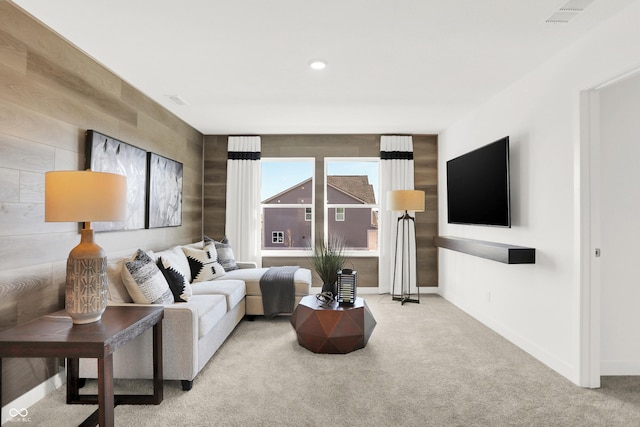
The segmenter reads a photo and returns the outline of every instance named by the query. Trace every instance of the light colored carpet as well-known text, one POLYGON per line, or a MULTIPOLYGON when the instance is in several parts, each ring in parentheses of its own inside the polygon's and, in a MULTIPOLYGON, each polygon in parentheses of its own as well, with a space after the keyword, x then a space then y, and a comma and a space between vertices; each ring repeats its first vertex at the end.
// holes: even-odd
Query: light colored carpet
MULTIPOLYGON (((378 323, 366 348, 344 355, 318 355, 300 347, 287 317, 242 322, 195 380, 192 391, 182 392, 179 381, 165 381, 164 402, 158 406, 118 406, 115 410, 116 426, 494 426, 640 426, 640 380, 636 377, 604 378, 602 389, 592 390, 577 387, 438 296, 423 296, 421 304, 399 304, 386 295, 367 295, 365 299, 378 323)), ((57 427, 76 425, 94 410, 95 406, 65 405, 65 391, 62 387, 29 409, 32 425, 57 427)), ((118 392, 144 392, 152 390, 150 381, 117 381, 118 392)), ((83 391, 95 391, 95 382, 91 380, 83 391)))

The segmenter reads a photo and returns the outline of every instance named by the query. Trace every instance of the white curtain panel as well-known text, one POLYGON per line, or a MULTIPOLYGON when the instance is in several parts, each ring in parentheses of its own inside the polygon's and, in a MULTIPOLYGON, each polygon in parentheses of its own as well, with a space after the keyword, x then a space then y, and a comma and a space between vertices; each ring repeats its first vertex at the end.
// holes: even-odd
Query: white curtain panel
POLYGON ((261 267, 261 232, 260 209, 261 175, 260 157, 261 147, 261 141, 259 136, 231 136, 228 141, 227 185, 226 204, 226 234, 233 246, 235 258, 240 261, 254 261, 261 267))
MULTIPOLYGON (((379 293, 391 293, 393 288, 394 261, 398 261, 396 276, 395 294, 399 295, 401 291, 401 268, 406 268, 407 260, 405 260, 405 265, 401 265, 401 253, 396 259, 396 239, 398 220, 402 213, 387 210, 387 192, 393 190, 414 190, 414 168, 412 136, 381 136, 380 148, 381 168, 380 191, 380 208, 379 217, 381 234, 380 239, 379 280, 379 293)), ((417 293, 415 266, 415 229, 412 221, 404 238, 409 239, 410 244, 411 268, 408 272, 410 277, 411 289, 405 289, 405 292, 417 293)), ((399 240, 399 252, 402 247, 403 240, 399 240)), ((405 272, 405 282, 408 282, 405 272)), ((416 214, 409 212, 413 217, 416 214)))

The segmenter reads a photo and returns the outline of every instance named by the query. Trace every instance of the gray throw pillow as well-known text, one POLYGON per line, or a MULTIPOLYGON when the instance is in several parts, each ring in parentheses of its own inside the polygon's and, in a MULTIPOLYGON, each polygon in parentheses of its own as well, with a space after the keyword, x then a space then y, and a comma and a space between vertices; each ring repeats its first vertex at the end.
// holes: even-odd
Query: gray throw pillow
POLYGON ((143 251, 138 249, 136 253, 130 258, 124 261, 124 265, 122 269, 122 279, 131 297, 135 303, 146 304, 172 304, 174 301, 173 295, 165 278, 153 260, 143 251))
POLYGON ((225 271, 230 271, 239 269, 236 262, 232 247, 226 235, 220 242, 214 240, 214 242, 218 257, 218 262, 221 264, 225 271))

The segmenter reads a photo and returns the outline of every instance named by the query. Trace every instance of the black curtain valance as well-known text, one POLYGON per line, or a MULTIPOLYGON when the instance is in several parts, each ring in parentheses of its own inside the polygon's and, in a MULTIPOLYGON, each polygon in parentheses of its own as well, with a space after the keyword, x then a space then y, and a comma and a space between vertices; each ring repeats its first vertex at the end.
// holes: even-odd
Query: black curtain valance
POLYGON ((233 151, 229 151, 228 154, 228 160, 260 160, 261 156, 261 152, 247 152, 233 151))
POLYGON ((413 151, 380 151, 380 160, 413 160, 413 151))

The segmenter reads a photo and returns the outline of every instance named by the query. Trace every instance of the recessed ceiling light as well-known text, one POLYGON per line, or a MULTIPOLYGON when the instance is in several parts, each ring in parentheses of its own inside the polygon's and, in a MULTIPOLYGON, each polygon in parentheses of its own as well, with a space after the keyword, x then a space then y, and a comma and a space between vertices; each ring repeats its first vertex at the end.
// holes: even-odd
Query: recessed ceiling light
POLYGON ((327 61, 320 59, 316 59, 311 61, 310 61, 309 65, 312 69, 319 70, 325 69, 327 65, 327 61))

